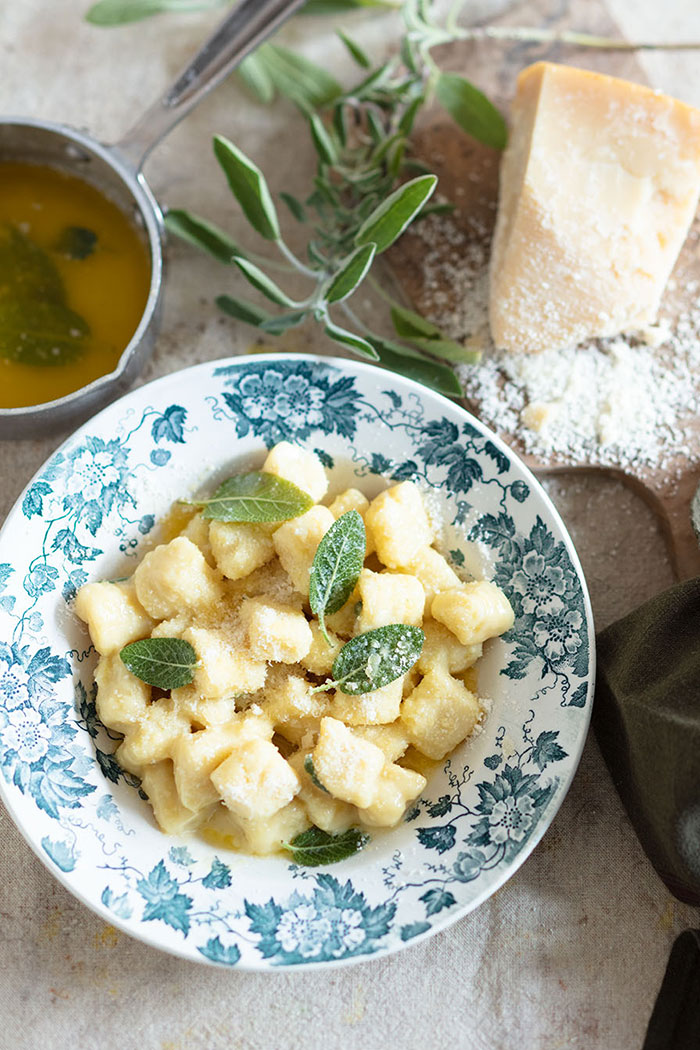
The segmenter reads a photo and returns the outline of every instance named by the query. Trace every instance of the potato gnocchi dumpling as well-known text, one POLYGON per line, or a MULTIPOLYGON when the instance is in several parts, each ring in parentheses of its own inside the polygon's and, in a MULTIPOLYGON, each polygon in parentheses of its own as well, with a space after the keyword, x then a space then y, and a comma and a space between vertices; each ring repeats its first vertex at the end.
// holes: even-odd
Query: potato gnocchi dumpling
POLYGON ((396 827, 410 804, 421 794, 432 771, 484 718, 484 705, 477 695, 478 663, 485 642, 511 628, 514 614, 502 590, 488 581, 463 582, 434 544, 435 530, 417 485, 407 480, 387 488, 372 500, 353 487, 327 498, 328 478, 318 455, 283 441, 269 452, 262 470, 294 483, 315 501, 310 510, 281 524, 229 523, 194 513, 180 534, 146 554, 129 581, 89 583, 79 590, 74 609, 87 624, 99 659, 95 673, 98 715, 108 728, 124 735, 116 755, 123 768, 139 777, 160 828, 171 834, 199 831, 211 841, 254 854, 272 853, 312 825, 334 835, 355 826, 396 827), (421 627, 425 637, 421 655, 407 673, 376 690, 349 696, 338 687, 322 690, 344 645, 354 636, 393 624, 421 627), (318 545, 337 519, 351 510, 361 514, 366 530, 365 565, 346 603, 320 623, 309 607, 310 575, 318 545), (191 682, 163 694, 135 676, 119 657, 123 646, 144 639, 183 639, 198 657, 191 682))

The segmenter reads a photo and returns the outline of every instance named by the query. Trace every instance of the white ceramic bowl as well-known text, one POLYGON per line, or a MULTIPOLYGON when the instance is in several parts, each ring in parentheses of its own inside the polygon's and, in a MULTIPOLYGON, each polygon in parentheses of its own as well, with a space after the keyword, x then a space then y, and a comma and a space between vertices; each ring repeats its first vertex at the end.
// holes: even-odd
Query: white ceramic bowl
POLYGON ((0 787, 8 809, 31 846, 68 889, 106 920, 150 944, 189 959, 259 970, 295 965, 331 965, 387 953, 443 928, 484 901, 519 867, 549 826, 574 775, 588 726, 593 684, 594 640, 590 606, 578 559, 559 516, 533 477, 503 443, 453 402, 386 371, 346 360, 273 354, 202 364, 142 387, 104 410, 67 440, 30 483, 0 533, 0 656, 0 787), (352 478, 371 495, 388 479, 416 478, 446 521, 444 547, 457 566, 494 579, 506 590, 516 611, 515 626, 504 638, 490 643, 480 667, 480 693, 493 701, 484 730, 453 754, 397 829, 376 834, 363 852, 328 868, 298 868, 282 855, 260 858, 218 850, 195 837, 177 840, 158 831, 149 808, 112 758, 115 743, 97 721, 92 680, 95 658, 86 632, 69 610, 75 589, 87 580, 119 577, 132 572, 145 538, 178 497, 262 461, 265 449, 284 438, 318 451, 337 485, 352 478))

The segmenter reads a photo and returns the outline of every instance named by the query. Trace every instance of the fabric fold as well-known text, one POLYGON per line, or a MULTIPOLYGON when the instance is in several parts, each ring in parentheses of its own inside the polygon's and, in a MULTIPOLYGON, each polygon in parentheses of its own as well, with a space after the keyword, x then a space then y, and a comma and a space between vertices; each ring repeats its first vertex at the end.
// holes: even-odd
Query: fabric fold
POLYGON ((700 578, 673 586, 598 635, 598 669, 593 724, 603 756, 645 852, 670 891, 682 901, 700 906, 700 578))

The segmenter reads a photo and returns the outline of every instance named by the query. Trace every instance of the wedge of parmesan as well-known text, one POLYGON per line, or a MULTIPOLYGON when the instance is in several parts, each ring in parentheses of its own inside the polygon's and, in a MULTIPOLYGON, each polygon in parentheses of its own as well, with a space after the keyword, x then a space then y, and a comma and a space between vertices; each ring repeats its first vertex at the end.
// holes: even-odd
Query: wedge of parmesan
POLYGON ((661 296, 693 218, 700 190, 700 111, 646 87, 612 77, 542 61, 521 72, 513 105, 511 137, 501 165, 499 207, 492 253, 490 279, 490 325, 496 346, 513 352, 532 352, 574 345, 588 338, 608 336, 643 327, 655 320, 661 296))

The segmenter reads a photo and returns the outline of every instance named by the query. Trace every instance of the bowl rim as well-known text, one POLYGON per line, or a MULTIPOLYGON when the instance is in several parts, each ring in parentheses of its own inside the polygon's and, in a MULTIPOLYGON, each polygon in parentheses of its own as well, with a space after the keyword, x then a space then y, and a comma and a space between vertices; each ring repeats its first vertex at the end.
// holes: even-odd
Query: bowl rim
POLYGON ((187 946, 164 944, 158 936, 156 927, 147 927, 141 922, 136 930, 104 905, 101 900, 89 900, 39 847, 40 843, 30 838, 29 828, 19 820, 4 777, 0 776, 0 797, 17 829, 47 870, 81 903, 105 922, 136 940, 167 954, 185 960, 232 971, 255 973, 311 971, 352 966, 387 957, 426 940, 464 918, 497 892, 525 863, 551 826, 570 788, 577 771, 588 736, 592 712, 596 674, 596 641, 593 612, 585 576, 577 551, 564 521, 540 482, 518 454, 499 436, 461 404, 416 381, 363 361, 330 355, 283 351, 230 356, 197 363, 142 384, 103 408, 78 426, 45 459, 17 497, 0 528, 0 546, 10 521, 21 506, 27 491, 40 476, 48 461, 100 420, 102 416, 135 394, 185 377, 194 372, 250 364, 304 361, 318 365, 343 369, 349 366, 368 375, 383 374, 389 383, 392 379, 407 385, 413 393, 437 399, 438 404, 457 410, 470 422, 474 422, 499 449, 515 460, 560 530, 580 586, 585 610, 589 652, 587 681, 589 698, 583 712, 575 750, 568 753, 569 764, 546 812, 526 844, 483 891, 453 913, 436 920, 427 930, 406 941, 396 938, 371 954, 318 962, 269 964, 268 960, 240 961, 233 966, 192 955, 187 946))

